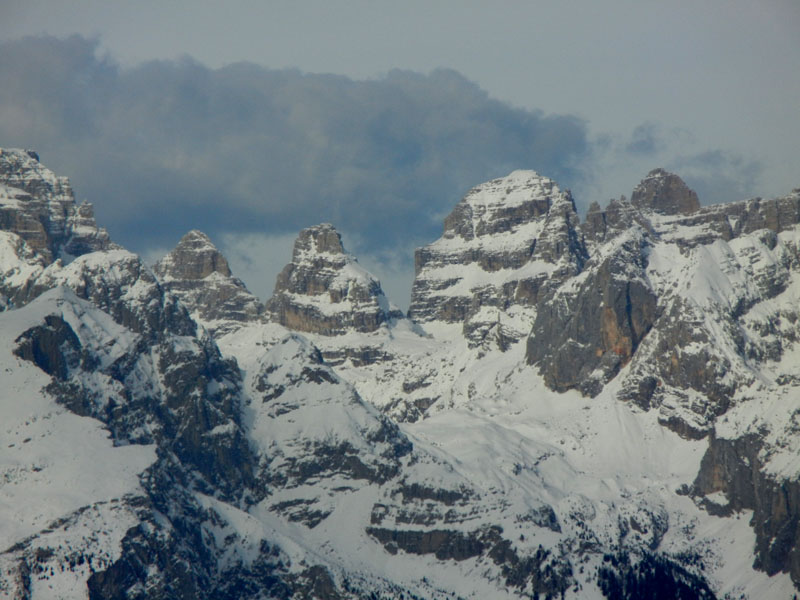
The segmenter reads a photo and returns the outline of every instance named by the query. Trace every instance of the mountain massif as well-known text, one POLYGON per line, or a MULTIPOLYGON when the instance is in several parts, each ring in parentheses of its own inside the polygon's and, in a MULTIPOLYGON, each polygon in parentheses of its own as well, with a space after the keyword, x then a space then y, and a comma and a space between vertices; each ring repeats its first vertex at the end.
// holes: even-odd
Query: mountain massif
POLYGON ((68 181, 46 169, 32 151, 3 149, 0 156, 0 592, 1 598, 182 599, 790 598, 800 589, 800 188, 785 196, 705 206, 677 175, 656 168, 626 197, 591 206, 582 221, 570 192, 533 171, 518 171, 472 188, 445 219, 442 237, 415 252, 416 274, 407 315, 387 299, 378 281, 348 253, 336 228, 324 223, 302 230, 267 302, 252 295, 205 233, 191 230, 153 267, 111 241, 87 204, 77 205, 68 181))

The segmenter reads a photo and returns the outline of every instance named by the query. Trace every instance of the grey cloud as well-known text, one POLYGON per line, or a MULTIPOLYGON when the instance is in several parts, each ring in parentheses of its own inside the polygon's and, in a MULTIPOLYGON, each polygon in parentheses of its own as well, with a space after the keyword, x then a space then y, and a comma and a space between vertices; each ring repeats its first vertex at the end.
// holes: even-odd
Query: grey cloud
POLYGON ((585 122, 575 117, 520 109, 490 98, 486 92, 454 71, 440 70, 427 75, 395 70, 380 80, 356 81, 341 76, 305 74, 295 70, 272 70, 244 62, 213 70, 192 60, 150 62, 126 69, 98 54, 98 41, 75 36, 67 39, 36 37, 0 44, 0 145, 35 147, 49 167, 71 177, 79 198, 94 201, 98 218, 116 240, 136 250, 171 246, 188 228, 199 228, 219 237, 229 233, 283 235, 325 220, 360 236, 360 248, 378 253, 405 252, 410 265, 412 247, 432 240, 441 233, 441 218, 470 186, 517 168, 532 168, 558 180, 564 186, 577 186, 584 176, 580 166, 590 152, 585 122))
POLYGON ((578 189, 578 205, 586 208, 588 200, 629 195, 634 182, 640 181, 652 168, 663 167, 678 174, 698 193, 701 203, 706 205, 740 200, 760 193, 765 183, 766 165, 751 154, 733 152, 722 148, 708 149, 693 132, 681 127, 669 126, 653 121, 645 121, 625 135, 601 133, 593 138, 591 154, 584 163, 585 181, 578 189))
POLYGON ((762 162, 720 150, 711 150, 677 158, 669 165, 670 170, 677 172, 698 194, 702 204, 707 205, 735 201, 751 197, 757 194, 764 169, 762 162))
POLYGON ((639 155, 653 155, 663 149, 665 145, 662 134, 658 125, 652 122, 648 122, 638 125, 633 131, 631 137, 625 148, 626 152, 639 155))

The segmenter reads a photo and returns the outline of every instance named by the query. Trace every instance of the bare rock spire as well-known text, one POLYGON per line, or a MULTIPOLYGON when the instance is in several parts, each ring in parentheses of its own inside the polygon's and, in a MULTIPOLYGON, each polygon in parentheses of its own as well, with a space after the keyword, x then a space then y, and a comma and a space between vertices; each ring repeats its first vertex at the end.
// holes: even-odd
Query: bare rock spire
POLYGON ((291 329, 325 335, 339 335, 351 330, 369 332, 377 330, 383 323, 403 316, 401 311, 387 300, 377 279, 362 267, 353 256, 345 252, 340 235, 332 225, 326 223, 302 230, 295 243, 292 260, 278 276, 274 294, 267 304, 267 311, 271 319, 291 329))
POLYGON ((259 317, 263 309, 258 299, 249 292, 242 281, 234 277, 226 259, 203 232, 192 230, 183 236, 175 248, 153 267, 165 287, 179 298, 182 302, 212 333, 219 334, 225 333, 259 317))
POLYGON ((631 203, 636 207, 642 210, 648 210, 667 215, 687 215, 695 212, 700 209, 700 203, 697 194, 687 186, 678 175, 668 172, 660 168, 650 171, 647 175, 633 191, 631 197, 631 203))

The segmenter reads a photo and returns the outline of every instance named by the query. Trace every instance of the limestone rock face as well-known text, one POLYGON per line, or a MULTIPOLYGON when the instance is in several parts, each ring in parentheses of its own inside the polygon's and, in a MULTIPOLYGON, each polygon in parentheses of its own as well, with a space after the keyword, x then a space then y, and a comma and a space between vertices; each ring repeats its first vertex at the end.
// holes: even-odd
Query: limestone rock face
POLYGON ((651 171, 634 190, 631 196, 631 202, 634 206, 643 210, 651 210, 658 213, 669 215, 684 214, 690 214, 698 210, 700 206, 697 194, 686 185, 681 178, 660 168, 651 171))
POLYGON ((578 286, 569 293, 558 292, 552 301, 545 302, 540 306, 528 341, 527 356, 529 362, 538 364, 548 386, 559 391, 575 388, 592 397, 631 360, 642 340, 652 327, 657 313, 657 300, 645 276, 646 261, 641 247, 645 243, 641 232, 634 231, 619 238, 621 242, 615 252, 591 268, 578 286))
POLYGON ((493 180, 473 188, 445 219, 443 236, 435 242, 417 250, 415 257, 416 271, 409 316, 419 322, 461 323, 470 344, 477 345, 493 339, 502 346, 522 338, 528 333, 536 304, 560 283, 581 270, 586 254, 577 230, 578 218, 570 192, 561 191, 555 182, 532 171, 515 171, 506 177, 493 180))
POLYGON ((60 257, 66 259, 95 251, 115 247, 104 229, 97 227, 91 204, 76 205, 72 189, 67 178, 58 176, 39 163, 38 155, 31 150, 0 149, 0 229, 14 232, 24 240, 28 246, 42 256, 47 263, 60 257))
POLYGON ((111 242, 105 230, 96 226, 91 204, 75 205, 73 192, 67 178, 58 176, 39 163, 38 155, 31 150, 0 149, 0 310, 10 310, 25 306, 47 291, 60 286, 69 287, 80 299, 88 301, 111 316, 116 322, 147 339, 157 339, 166 328, 176 335, 195 335, 196 325, 185 310, 159 283, 153 273, 138 256, 111 242))
POLYGON ((243 282, 232 275, 228 262, 205 234, 193 229, 183 237, 175 248, 153 267, 165 288, 177 296, 186 307, 214 334, 219 334, 258 318, 264 308, 255 296, 248 291, 243 282))
POLYGON ((585 222, 581 224, 581 230, 586 244, 590 248, 609 240, 631 227, 634 223, 638 212, 623 195, 619 200, 612 199, 604 210, 597 202, 593 202, 588 209, 585 222))
POLYGON ((800 582, 800 549, 797 544, 800 534, 800 483, 797 479, 781 481, 768 471, 763 462, 765 451, 762 435, 750 433, 736 439, 711 437, 708 448, 702 460, 700 470, 692 488, 693 495, 700 498, 705 508, 713 514, 726 515, 748 509, 753 511, 752 525, 756 535, 756 564, 770 575, 788 571, 795 582, 800 582), (716 493, 725 497, 722 503, 709 502, 705 497, 716 493))
POLYGON ((176 279, 195 280, 203 279, 215 272, 227 277, 232 274, 226 259, 211 242, 207 235, 197 230, 192 230, 182 237, 177 246, 165 257, 158 264, 156 271, 159 275, 166 276, 176 279))
POLYGON ((717 417, 732 408, 736 394, 754 384, 758 377, 752 361, 780 361, 793 340, 800 338, 797 308, 792 285, 799 267, 797 234, 800 217, 800 193, 796 190, 784 197, 770 200, 755 199, 700 208, 695 195, 678 177, 659 169, 652 171, 634 191, 630 203, 624 197, 604 209, 592 204, 580 230, 589 256, 579 276, 565 282, 539 304, 527 347, 527 361, 538 368, 548 386, 556 390, 576 389, 589 396, 596 396, 609 381, 622 374, 618 395, 646 409, 658 409, 661 422, 687 437, 698 438, 710 432, 717 417))
POLYGON ((580 230, 589 253, 593 253, 599 245, 611 239, 635 225, 639 225, 657 238, 680 243, 684 251, 719 240, 727 241, 762 230, 769 230, 778 233, 792 229, 800 222, 800 189, 796 189, 786 196, 770 199, 756 198, 715 205, 694 208, 696 194, 685 186, 678 176, 656 169, 636 187, 629 201, 623 196, 618 200, 613 200, 603 209, 596 201, 589 207, 585 222, 581 224, 580 230), (678 211, 677 205, 686 207, 678 211))
POLYGON ((344 334, 349 331, 372 332, 392 319, 402 318, 402 312, 387 300, 377 279, 359 265, 355 257, 345 252, 339 234, 331 224, 322 224, 302 230, 294 245, 292 260, 278 275, 274 293, 266 305, 269 319, 293 330, 332 336, 344 334))

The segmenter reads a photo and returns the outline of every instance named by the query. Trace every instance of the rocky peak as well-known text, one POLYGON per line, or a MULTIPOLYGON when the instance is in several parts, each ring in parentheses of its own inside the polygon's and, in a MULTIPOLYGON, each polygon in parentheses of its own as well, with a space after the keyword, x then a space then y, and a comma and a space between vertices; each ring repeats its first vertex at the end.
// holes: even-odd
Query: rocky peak
POLYGON ((753 384, 753 361, 765 356, 777 362, 785 348, 778 339, 795 340, 796 302, 787 284, 797 266, 797 233, 800 220, 800 196, 796 193, 770 200, 754 199, 698 208, 695 194, 675 176, 657 169, 635 189, 632 201, 612 201, 604 210, 593 204, 581 229, 592 256, 579 276, 539 304, 527 349, 528 362, 537 365, 547 385, 556 390, 576 389, 592 397, 621 372, 619 397, 645 408, 658 408, 662 422, 686 437, 706 436, 718 416, 728 410, 736 394, 753 384), (774 322, 785 328, 778 334, 774 322))
POLYGON ((39 157, 34 151, 17 149, 0 149, 0 229, 13 232, 24 240, 28 246, 50 262, 60 257, 67 259, 94 251, 117 247, 112 244, 106 231, 97 227, 91 205, 87 203, 77 206, 68 178, 57 176, 39 162, 39 157))
POLYGON ((545 261, 550 264, 560 264, 561 268, 567 268, 569 277, 580 271, 585 261, 588 257, 579 238, 579 220, 574 201, 568 190, 554 198, 544 221, 543 226, 535 247, 532 258, 545 261))
POLYGON ((359 265, 355 257, 345 251, 340 235, 332 225, 326 223, 302 230, 294 244, 292 261, 278 275, 273 296, 267 303, 267 310, 271 319, 293 330, 330 335, 340 335, 352 330, 363 332, 372 332, 389 320, 402 317, 402 312, 387 300, 377 279, 359 265))
POLYGON ((215 272, 225 277, 231 276, 231 271, 226 259, 213 244, 206 234, 197 230, 192 230, 182 237, 177 246, 155 266, 156 272, 163 278, 186 279, 203 279, 215 272))
POLYGON ((344 255, 345 251, 341 241, 341 237, 337 230, 330 223, 324 223, 319 225, 307 228, 300 232, 293 248, 293 262, 299 261, 304 257, 310 255, 322 255, 327 254, 344 255))
POLYGON ((24 191, 34 198, 57 200, 66 203, 74 202, 74 196, 68 178, 55 175, 52 171, 40 163, 38 154, 33 150, 13 149, 0 149, 0 181, 7 185, 24 191))
POLYGON ((421 322, 463 323, 464 333, 473 345, 495 338, 502 348, 512 340, 521 339, 530 329, 533 308, 542 295, 564 278, 579 273, 586 256, 577 228, 578 218, 570 191, 562 191, 554 181, 533 171, 515 171, 507 176, 484 183, 470 190, 445 220, 443 237, 433 243, 416 251, 416 273, 409 316, 421 322))
POLYGON ((177 246, 153 267, 165 288, 177 296, 196 318, 214 334, 222 334, 238 327, 243 323, 254 320, 261 314, 263 307, 257 298, 249 292, 243 282, 233 276, 227 261, 205 233, 193 229, 182 237, 177 246))
POLYGON ((589 208, 585 221, 580 228, 588 250, 593 253, 604 243, 610 241, 637 224, 658 239, 677 243, 682 252, 688 252, 693 248, 712 243, 716 240, 728 241, 764 229, 778 233, 794 228, 800 221, 800 194, 795 190, 786 196, 770 199, 756 198, 700 207, 696 195, 678 176, 656 168, 634 190, 630 201, 623 196, 618 200, 613 200, 603 209, 595 201, 589 208))
POLYGON ((467 240, 511 231, 521 224, 547 214, 553 199, 560 193, 557 184, 549 178, 541 176, 534 171, 518 170, 505 177, 492 180, 471 189, 445 220, 443 238, 450 239, 457 237, 467 240))
POLYGON ((687 215, 695 212, 701 208, 697 194, 687 186, 680 177, 661 168, 657 168, 651 171, 634 190, 631 196, 631 203, 636 207, 642 210, 648 210, 667 215, 687 215))

